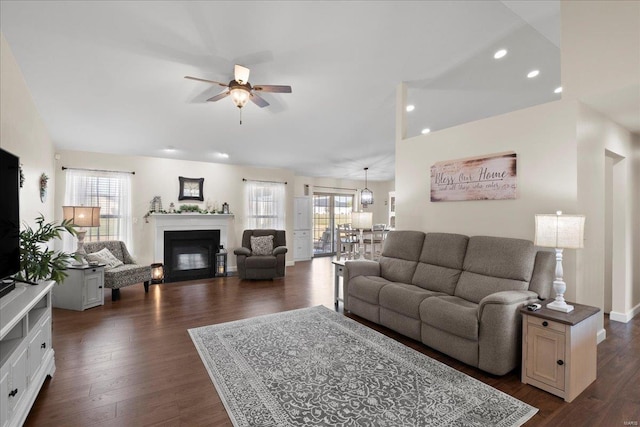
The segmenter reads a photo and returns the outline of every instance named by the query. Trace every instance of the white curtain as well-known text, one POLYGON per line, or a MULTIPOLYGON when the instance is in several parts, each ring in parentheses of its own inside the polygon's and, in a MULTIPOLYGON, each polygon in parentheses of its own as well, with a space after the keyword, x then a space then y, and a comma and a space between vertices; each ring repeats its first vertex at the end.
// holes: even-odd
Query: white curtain
POLYGON ((245 229, 274 229, 285 230, 285 183, 279 183, 248 181, 245 184, 245 219, 245 229))
MULTIPOLYGON (((131 200, 131 174, 127 173, 90 171, 66 169, 66 183, 64 205, 83 206, 100 206, 100 213, 101 223, 100 227, 88 228, 85 241, 123 240, 129 251, 133 252, 131 200)), ((63 239, 63 251, 72 252, 76 250, 76 239, 66 235, 63 239)))

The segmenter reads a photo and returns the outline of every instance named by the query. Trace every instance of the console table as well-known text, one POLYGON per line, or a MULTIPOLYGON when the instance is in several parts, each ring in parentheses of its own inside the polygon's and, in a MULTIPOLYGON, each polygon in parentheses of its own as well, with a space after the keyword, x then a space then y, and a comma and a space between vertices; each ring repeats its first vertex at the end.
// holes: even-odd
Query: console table
POLYGON ((522 325, 523 331, 522 348, 522 382, 534 386, 563 398, 566 402, 570 402, 574 399, 596 379, 597 337, 595 314, 601 311, 595 307, 572 303, 575 308, 571 313, 565 313, 549 309, 544 306, 538 311, 529 311, 523 308, 519 311, 523 314, 522 325))
POLYGON ((17 284, 15 289, 0 300, 0 427, 22 426, 47 376, 53 376, 55 369, 54 351, 51 345, 51 295, 54 282, 48 281, 36 286, 17 284))

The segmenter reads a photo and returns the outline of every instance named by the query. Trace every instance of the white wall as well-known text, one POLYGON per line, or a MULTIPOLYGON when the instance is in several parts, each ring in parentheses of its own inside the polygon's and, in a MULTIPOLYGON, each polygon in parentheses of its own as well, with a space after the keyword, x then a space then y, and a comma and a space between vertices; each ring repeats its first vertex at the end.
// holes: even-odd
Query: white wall
MULTIPOLYGON (((146 223, 143 218, 150 208, 150 202, 154 196, 161 196, 164 210, 168 209, 172 201, 177 208, 183 204, 196 204, 204 208, 207 200, 217 201, 219 207, 224 202, 229 203, 231 213, 235 214, 234 229, 230 231, 228 249, 230 253, 240 244, 245 222, 244 209, 244 184, 242 179, 265 180, 288 182, 286 193, 287 200, 286 221, 287 243, 290 249, 287 255, 287 262, 293 262, 293 191, 294 175, 290 170, 246 167, 222 164, 149 157, 126 156, 76 151, 59 151, 60 158, 56 166, 56 196, 55 201, 56 215, 61 216, 61 208, 63 204, 66 181, 62 166, 68 167, 128 171, 135 171, 132 180, 132 210, 134 219, 133 232, 133 250, 139 262, 149 263, 153 261, 153 236, 150 223, 146 223), (204 178, 204 202, 190 201, 178 201, 179 187, 178 176, 194 178, 204 178)), ((231 269, 235 269, 236 262, 235 256, 231 255, 227 258, 231 269)))
POLYGON ((584 99, 604 93, 613 93, 625 88, 637 87, 639 83, 640 69, 640 2, 636 1, 590 0, 586 1, 564 0, 561 4, 561 22, 562 58, 561 69, 563 92, 563 98, 584 99))
POLYGON ((611 282, 613 287, 611 318, 618 321, 631 316, 631 311, 640 301, 634 300, 633 292, 634 282, 633 257, 637 258, 640 241, 633 234, 633 223, 639 221, 634 212, 633 202, 640 190, 640 183, 632 179, 635 174, 633 161, 638 147, 633 134, 600 113, 584 105, 580 105, 577 126, 578 156, 578 204, 580 212, 586 214, 585 231, 585 248, 578 253, 578 265, 580 273, 578 279, 578 301, 603 308, 605 304, 605 287, 609 278, 605 278, 607 254, 607 233, 606 212, 608 207, 613 215, 611 227, 612 251, 610 255, 612 261, 611 282), (612 189, 611 202, 613 206, 606 207, 606 156, 615 158, 612 167, 612 189))
POLYGON ((20 69, 4 36, 0 32, 0 147, 20 157, 25 179, 24 187, 20 189, 20 212, 21 220, 33 226, 35 218, 42 212, 47 221, 53 221, 54 208, 53 193, 55 184, 54 163, 54 148, 45 126, 34 103, 20 69), (39 183, 42 172, 50 178, 48 182, 49 189, 47 198, 44 203, 40 201, 39 183))

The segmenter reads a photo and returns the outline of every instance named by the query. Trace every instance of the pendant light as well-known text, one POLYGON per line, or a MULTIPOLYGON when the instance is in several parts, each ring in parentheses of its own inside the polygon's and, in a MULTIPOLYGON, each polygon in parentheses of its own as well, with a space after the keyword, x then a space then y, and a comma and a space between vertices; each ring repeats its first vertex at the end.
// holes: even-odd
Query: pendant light
POLYGON ((367 177, 368 167, 364 167, 365 175, 365 187, 361 192, 361 202, 364 208, 365 208, 369 205, 374 203, 373 194, 373 192, 367 188, 367 177))

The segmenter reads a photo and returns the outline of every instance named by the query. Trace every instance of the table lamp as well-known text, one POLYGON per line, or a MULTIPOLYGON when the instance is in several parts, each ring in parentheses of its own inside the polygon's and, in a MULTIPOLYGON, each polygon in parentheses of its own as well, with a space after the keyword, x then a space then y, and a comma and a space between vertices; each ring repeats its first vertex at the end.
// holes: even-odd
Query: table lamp
POLYGON ((547 308, 567 313, 572 311, 574 307, 567 304, 563 297, 566 290, 566 284, 563 280, 563 273, 562 260, 564 248, 571 249, 583 248, 585 215, 563 215, 560 210, 555 214, 535 214, 535 239, 534 244, 538 246, 555 248, 556 254, 556 265, 555 274, 556 278, 553 283, 554 291, 556 295, 555 300, 547 305, 547 308))
POLYGON ((71 220, 73 225, 81 228, 77 232, 78 243, 77 246, 76 255, 80 256, 81 260, 74 263, 74 265, 85 265, 86 261, 85 257, 86 253, 83 246, 84 244, 84 240, 87 230, 82 227, 96 227, 100 226, 100 207, 72 206, 63 206, 63 216, 65 220, 71 220))
POLYGON ((359 259, 361 260, 365 259, 364 256, 363 233, 363 229, 372 229, 372 212, 352 212, 352 225, 354 229, 359 229, 360 233, 359 240, 359 259))

